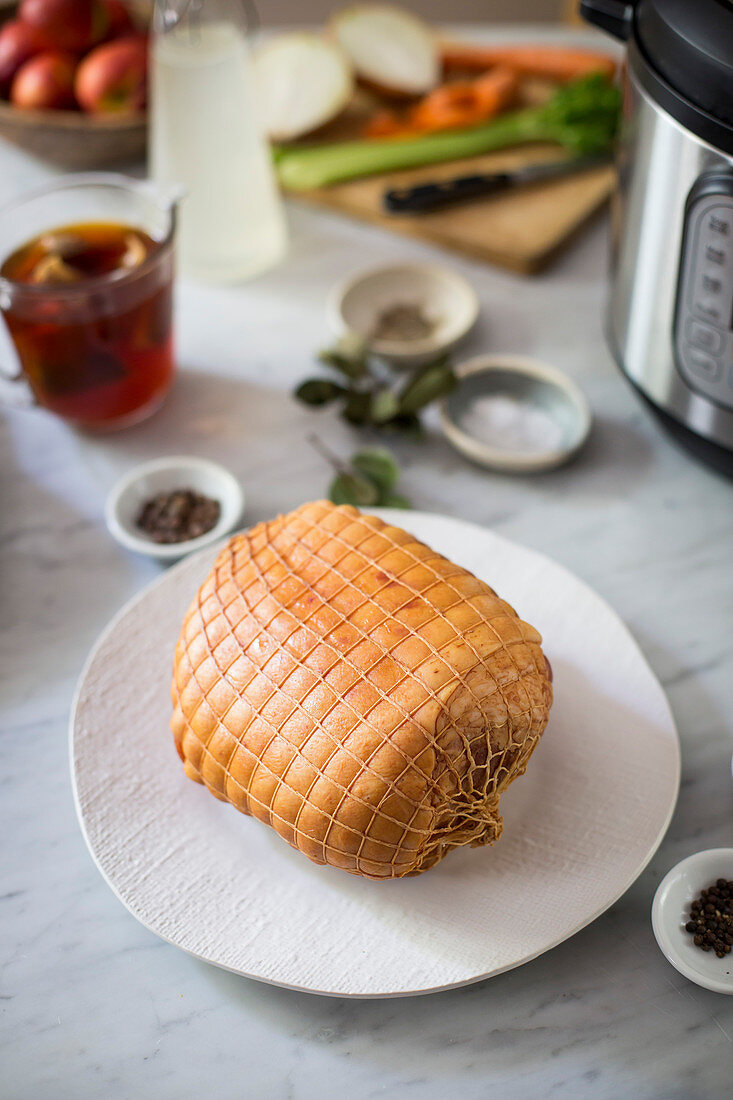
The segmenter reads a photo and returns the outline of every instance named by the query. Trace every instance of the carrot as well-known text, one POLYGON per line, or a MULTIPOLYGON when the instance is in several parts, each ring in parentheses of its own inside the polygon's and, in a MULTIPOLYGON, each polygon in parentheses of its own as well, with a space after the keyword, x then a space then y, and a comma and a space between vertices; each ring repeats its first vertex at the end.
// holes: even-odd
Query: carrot
POLYGON ((443 85, 427 95, 416 107, 413 112, 413 118, 419 126, 421 118, 441 117, 441 113, 464 112, 469 115, 479 114, 482 119, 494 116, 511 103, 515 96, 518 85, 518 77, 515 71, 504 66, 498 66, 471 82, 457 82, 443 85))
POLYGON ((367 124, 364 131, 366 136, 375 137, 391 137, 404 132, 405 128, 405 124, 394 110, 384 109, 373 115, 367 124))
POLYGON ((523 76, 539 77, 561 82, 569 81, 599 71, 611 79, 617 69, 614 60, 607 55, 593 51, 562 47, 521 45, 511 46, 483 47, 448 43, 442 47, 443 72, 477 72, 504 65, 512 68, 523 76))
POLYGON ((472 82, 464 82, 442 86, 427 95, 412 111, 411 120, 416 130, 426 132, 470 126, 493 117, 510 104, 515 97, 518 85, 517 73, 505 67, 497 67, 472 82))
POLYGON ((504 66, 498 66, 477 79, 443 85, 433 90, 408 111, 402 120, 392 111, 381 111, 370 120, 364 132, 367 137, 387 137, 406 136, 468 127, 485 121, 500 113, 514 101, 518 85, 517 73, 504 66))

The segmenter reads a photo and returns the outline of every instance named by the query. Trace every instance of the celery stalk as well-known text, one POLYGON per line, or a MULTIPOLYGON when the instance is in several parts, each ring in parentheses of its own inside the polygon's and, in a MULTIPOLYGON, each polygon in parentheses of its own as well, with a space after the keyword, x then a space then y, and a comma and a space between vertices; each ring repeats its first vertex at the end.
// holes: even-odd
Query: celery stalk
POLYGON ((447 131, 410 138, 368 139, 319 146, 281 147, 275 151, 275 168, 281 184, 289 190, 309 190, 365 176, 466 158, 532 141, 547 141, 559 143, 578 155, 604 151, 613 142, 619 118, 619 93, 604 77, 594 74, 573 82, 560 89, 546 105, 516 111, 479 126, 463 130, 447 131))

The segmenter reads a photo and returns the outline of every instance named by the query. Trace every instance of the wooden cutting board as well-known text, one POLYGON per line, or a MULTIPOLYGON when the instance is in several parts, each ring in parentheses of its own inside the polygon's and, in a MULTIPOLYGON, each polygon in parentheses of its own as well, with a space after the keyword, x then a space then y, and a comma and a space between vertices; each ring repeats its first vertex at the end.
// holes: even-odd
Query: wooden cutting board
MULTIPOLYGON (((423 168, 372 177, 309 192, 298 192, 296 197, 409 236, 522 273, 533 273, 541 270, 608 199, 614 187, 615 173, 613 167, 600 167, 550 182, 516 189, 472 203, 422 215, 387 215, 382 210, 382 197, 385 189, 477 172, 491 172, 565 157, 563 150, 549 145, 527 145, 517 149, 423 168)), ((332 128, 323 140, 342 140, 357 133, 365 115, 365 103, 360 103, 336 129, 332 128)), ((524 99, 534 101, 546 91, 529 88, 524 99)))

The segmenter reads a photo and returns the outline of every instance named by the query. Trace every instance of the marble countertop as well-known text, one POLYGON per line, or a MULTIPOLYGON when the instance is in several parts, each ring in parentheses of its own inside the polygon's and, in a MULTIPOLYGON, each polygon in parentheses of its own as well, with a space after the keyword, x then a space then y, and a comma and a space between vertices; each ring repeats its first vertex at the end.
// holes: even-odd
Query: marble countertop
MULTIPOLYGON (((648 911, 656 884, 676 861, 695 850, 731 843, 733 668, 732 601, 733 496, 730 484, 685 457, 664 438, 618 375, 604 346, 600 324, 607 262, 605 219, 590 227, 548 273, 529 280, 453 257, 448 261, 478 289, 482 317, 464 352, 505 350, 537 356, 565 369, 584 388, 597 418, 589 444, 573 466, 527 479, 487 474, 467 464, 435 433, 424 445, 396 444, 404 472, 401 485, 416 507, 472 520, 549 554, 595 587, 627 621, 669 694, 682 739, 684 781, 669 834, 641 878, 612 909, 576 937, 524 967, 470 988, 407 1000, 350 1002, 299 994, 241 979, 192 959, 139 926, 106 886, 89 857, 75 818, 67 762, 67 719, 75 682, 93 640, 116 610, 161 569, 120 549, 102 523, 105 493, 120 474, 147 457, 184 451, 224 461, 247 487, 247 521, 254 522, 324 493, 329 473, 306 439, 315 428, 332 449, 348 455, 358 438, 330 413, 304 411, 289 394, 311 366, 313 350, 328 341, 324 297, 335 281, 366 265, 405 259, 446 259, 428 247, 293 205, 291 252, 284 266, 249 285, 219 290, 180 284, 177 307, 180 377, 164 409, 146 424, 108 438, 81 436, 42 412, 4 409, 0 414, 2 755, 2 957, 0 1059, 7 1098, 174 1098, 200 1096, 307 1100, 317 1097, 485 1097, 490 1089, 508 1100, 548 1096, 688 1100, 724 1091, 730 1079, 733 1000, 697 988, 671 969, 654 943, 648 911)), ((0 202, 47 178, 48 171, 7 146, 0 148, 0 202)))

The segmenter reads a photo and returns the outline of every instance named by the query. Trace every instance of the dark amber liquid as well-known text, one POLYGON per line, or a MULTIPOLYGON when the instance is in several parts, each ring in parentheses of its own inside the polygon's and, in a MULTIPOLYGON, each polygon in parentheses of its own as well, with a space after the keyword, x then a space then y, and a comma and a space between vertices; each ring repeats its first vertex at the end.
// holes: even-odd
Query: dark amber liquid
POLYGON ((0 274, 18 286, 4 315, 24 372, 40 404, 81 425, 105 427, 132 420, 163 398, 170 384, 173 367, 172 326, 172 254, 139 228, 115 223, 85 223, 48 230, 12 253, 0 267, 0 274), (62 266, 48 270, 48 257, 62 266))

